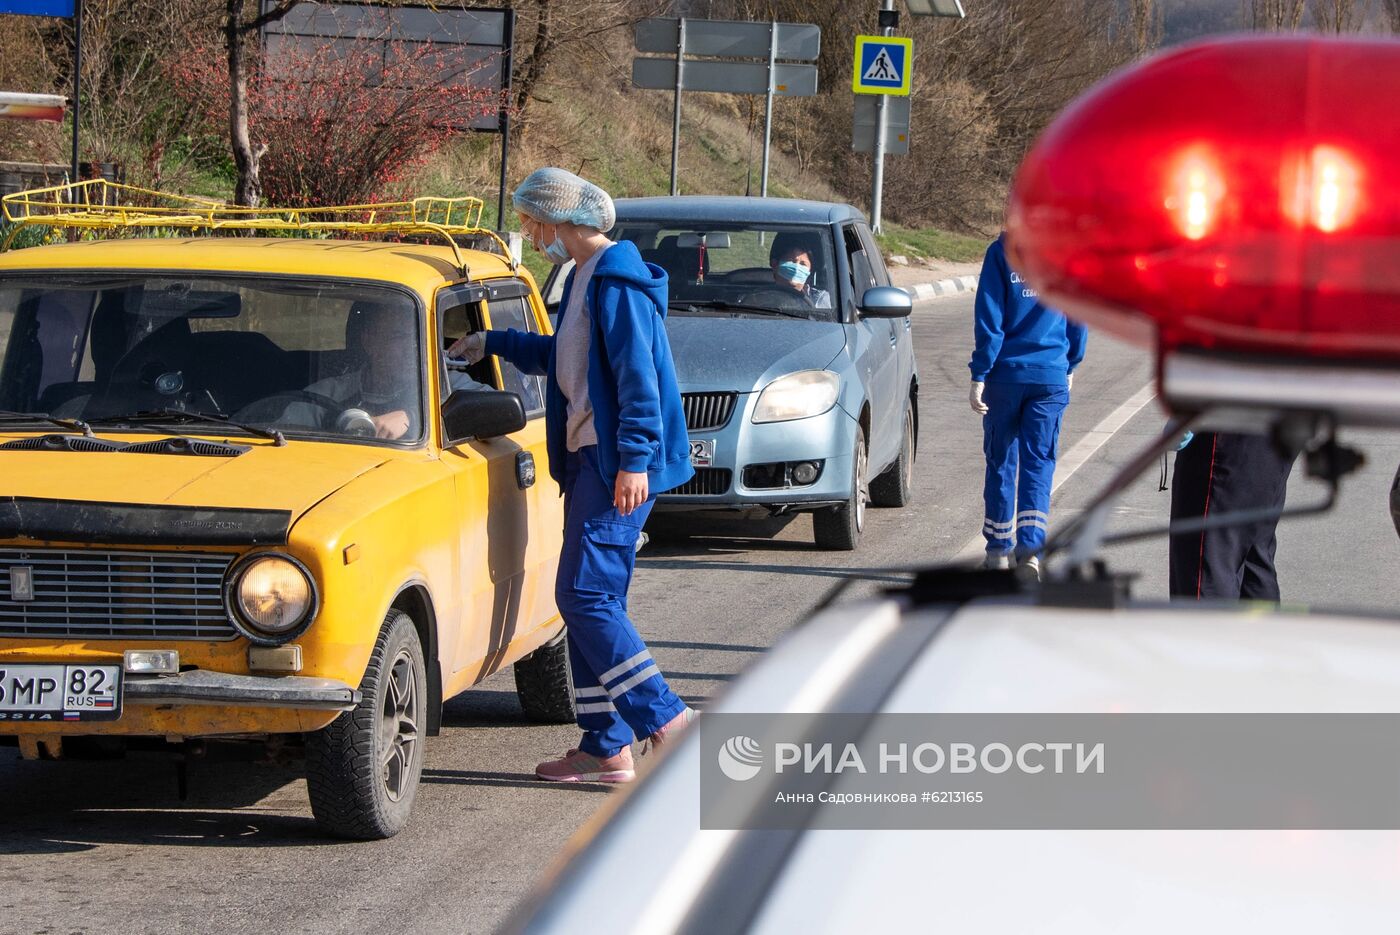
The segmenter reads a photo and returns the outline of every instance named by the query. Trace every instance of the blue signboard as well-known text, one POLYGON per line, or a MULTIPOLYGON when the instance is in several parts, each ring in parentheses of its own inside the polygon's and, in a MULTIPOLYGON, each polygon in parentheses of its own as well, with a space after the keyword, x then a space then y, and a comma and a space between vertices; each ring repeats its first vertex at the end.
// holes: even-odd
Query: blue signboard
POLYGON ((76 0, 0 0, 0 14, 10 14, 61 17, 70 18, 74 16, 76 0))

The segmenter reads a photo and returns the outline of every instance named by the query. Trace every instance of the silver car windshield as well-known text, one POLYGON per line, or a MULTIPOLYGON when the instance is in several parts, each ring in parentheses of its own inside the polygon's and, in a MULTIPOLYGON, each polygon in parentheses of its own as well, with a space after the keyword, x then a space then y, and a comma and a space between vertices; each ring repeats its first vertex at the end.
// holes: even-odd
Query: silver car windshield
MULTIPOLYGON (((48 275, 0 279, 0 407, 12 425, 21 413, 84 421, 110 428, 171 422, 196 425, 205 415, 293 435, 403 443, 421 439, 424 427, 422 341, 418 308, 407 295, 385 288, 296 279, 193 278, 146 275, 67 278, 48 275)), ((209 433, 207 425, 186 431, 209 433)))
POLYGON ((645 259, 668 272, 672 314, 712 314, 718 312, 760 315, 774 314, 811 320, 837 321, 837 290, 829 229, 817 226, 711 225, 689 227, 642 222, 621 222, 614 237, 634 241, 645 259))

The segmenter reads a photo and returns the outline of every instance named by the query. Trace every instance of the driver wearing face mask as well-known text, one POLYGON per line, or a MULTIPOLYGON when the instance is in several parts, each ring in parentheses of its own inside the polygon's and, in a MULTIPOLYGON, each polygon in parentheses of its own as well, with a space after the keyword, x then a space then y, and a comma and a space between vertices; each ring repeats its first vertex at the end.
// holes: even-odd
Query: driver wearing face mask
MULTIPOLYGON (((353 303, 347 328, 348 350, 361 364, 343 374, 318 381, 305 389, 309 393, 338 405, 333 411, 309 402, 294 402, 283 414, 281 422, 329 429, 348 434, 362 434, 389 441, 421 435, 421 402, 419 398, 419 344, 411 310, 365 301, 353 303)), ((457 371, 450 373, 451 389, 486 390, 490 388, 457 371)))
POLYGON ((832 307, 829 292, 816 288, 810 284, 813 262, 813 250, 807 242, 793 238, 789 235, 780 234, 775 239, 770 255, 770 263, 776 283, 800 293, 814 308, 827 309, 832 307))

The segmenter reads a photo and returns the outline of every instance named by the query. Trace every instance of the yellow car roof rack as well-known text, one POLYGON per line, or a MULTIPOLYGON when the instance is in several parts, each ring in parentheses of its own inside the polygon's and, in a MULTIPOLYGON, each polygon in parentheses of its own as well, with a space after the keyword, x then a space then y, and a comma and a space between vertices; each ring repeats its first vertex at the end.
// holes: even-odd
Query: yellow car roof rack
POLYGON ((21 229, 37 226, 119 232, 150 230, 183 230, 200 232, 251 231, 324 237, 341 236, 370 239, 376 236, 436 236, 447 242, 464 277, 469 274, 457 237, 468 237, 497 247, 514 270, 516 265, 511 250, 499 234, 481 226, 483 200, 472 197, 421 197, 406 201, 301 208, 273 207, 252 208, 230 205, 213 199, 167 193, 98 179, 13 193, 2 197, 4 220, 13 226, 0 247, 5 252, 21 229))

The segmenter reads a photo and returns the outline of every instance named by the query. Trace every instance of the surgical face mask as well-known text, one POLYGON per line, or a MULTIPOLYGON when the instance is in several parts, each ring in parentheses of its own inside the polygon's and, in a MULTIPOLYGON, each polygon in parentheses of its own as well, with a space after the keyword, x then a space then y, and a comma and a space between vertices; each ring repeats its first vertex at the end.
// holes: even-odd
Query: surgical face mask
POLYGON ((547 259, 555 265, 560 265, 568 261, 570 257, 561 240, 556 234, 555 239, 545 246, 542 251, 547 259))
POLYGON ((530 234, 530 242, 536 251, 543 254, 553 265, 561 265, 570 259, 569 255, 557 233, 557 228, 555 238, 548 244, 541 245, 538 222, 536 222, 535 233, 530 234))
POLYGON ((787 261, 778 265, 777 270, 779 278, 798 286, 804 286, 810 274, 810 269, 794 261, 787 261))

